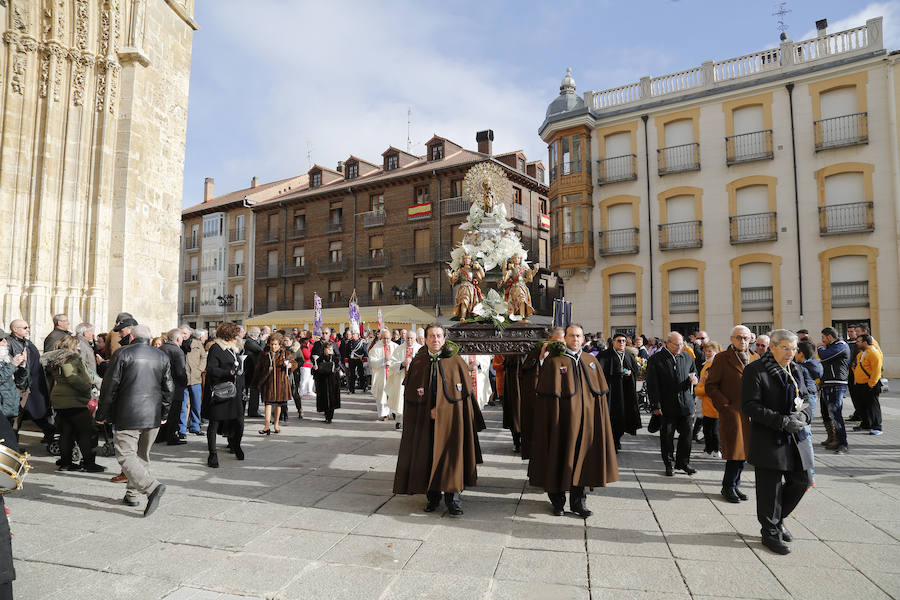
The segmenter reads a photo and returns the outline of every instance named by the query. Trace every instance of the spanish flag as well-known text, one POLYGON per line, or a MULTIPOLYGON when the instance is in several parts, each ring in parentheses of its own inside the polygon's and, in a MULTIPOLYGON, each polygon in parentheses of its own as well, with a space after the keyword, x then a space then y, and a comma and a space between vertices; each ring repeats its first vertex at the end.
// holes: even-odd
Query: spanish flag
POLYGON ((414 218, 430 216, 431 212, 431 202, 409 206, 408 211, 408 218, 414 218))

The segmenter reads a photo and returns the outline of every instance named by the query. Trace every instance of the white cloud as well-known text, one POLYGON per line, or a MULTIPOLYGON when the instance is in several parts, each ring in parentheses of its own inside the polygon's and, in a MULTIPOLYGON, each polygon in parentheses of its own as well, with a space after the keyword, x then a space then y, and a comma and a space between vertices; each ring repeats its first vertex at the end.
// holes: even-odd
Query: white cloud
MULTIPOLYGON (((855 13, 844 18, 828 22, 828 32, 834 32, 843 31, 864 25, 868 19, 883 16, 883 43, 885 48, 889 50, 897 49, 900 44, 900 1, 892 0, 885 2, 877 2, 871 3, 855 13)), ((795 38, 795 41, 807 40, 816 37, 816 29, 811 29, 799 38, 795 38)))

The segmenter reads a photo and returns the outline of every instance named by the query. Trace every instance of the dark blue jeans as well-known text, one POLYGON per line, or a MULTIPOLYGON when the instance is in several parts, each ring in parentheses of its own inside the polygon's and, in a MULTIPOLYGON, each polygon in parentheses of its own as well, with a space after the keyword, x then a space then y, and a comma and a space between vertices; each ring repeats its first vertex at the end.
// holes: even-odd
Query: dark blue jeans
POLYGON ((725 468, 722 482, 723 488, 732 489, 738 488, 741 482, 741 476, 745 463, 743 460, 726 460, 725 468))
POLYGON ((847 446, 847 441, 846 430, 844 420, 842 415, 843 403, 843 399, 847 391, 847 386, 838 384, 827 384, 822 386, 822 402, 824 407, 826 407, 833 423, 834 427, 836 441, 841 446, 847 446))

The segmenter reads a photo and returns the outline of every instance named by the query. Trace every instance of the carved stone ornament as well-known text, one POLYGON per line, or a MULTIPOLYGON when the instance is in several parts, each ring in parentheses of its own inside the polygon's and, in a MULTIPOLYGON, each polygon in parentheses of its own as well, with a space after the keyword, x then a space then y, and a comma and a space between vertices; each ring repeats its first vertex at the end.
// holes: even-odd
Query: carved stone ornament
POLYGON ((87 68, 94 63, 93 57, 89 54, 83 54, 76 51, 70 51, 69 56, 73 66, 73 83, 72 100, 74 105, 79 106, 84 104, 87 68))
POLYGON ((446 328, 446 337, 460 346, 460 354, 525 354, 532 350, 537 342, 546 338, 548 330, 544 326, 521 322, 511 324, 502 330, 496 329, 492 324, 480 323, 459 323, 451 327, 446 328))
POLYGON ((89 10, 87 0, 75 0, 75 43, 76 49, 85 52, 88 50, 89 10))

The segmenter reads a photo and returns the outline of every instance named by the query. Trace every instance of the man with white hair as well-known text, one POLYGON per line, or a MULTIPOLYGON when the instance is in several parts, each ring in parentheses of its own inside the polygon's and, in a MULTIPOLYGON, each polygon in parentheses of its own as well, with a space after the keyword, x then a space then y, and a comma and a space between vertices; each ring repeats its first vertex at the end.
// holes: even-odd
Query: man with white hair
POLYGON ((161 429, 157 442, 165 441, 169 445, 177 445, 186 444, 185 435, 180 432, 182 425, 182 415, 185 403, 185 391, 188 386, 188 376, 185 356, 181 348, 183 334, 181 329, 175 328, 166 333, 167 340, 160 349, 165 353, 169 360, 174 389, 170 406, 166 419, 166 426, 161 429))
POLYGON ((401 343, 394 349, 390 363, 390 376, 388 386, 388 405, 396 418, 396 429, 402 429, 402 418, 404 410, 404 387, 407 370, 412 360, 422 346, 417 343, 415 333, 411 331, 403 330, 406 334, 401 343))
POLYGON ((371 369, 372 383, 372 391, 377 411, 379 421, 387 421, 391 412, 388 403, 389 396, 388 379, 390 368, 390 361, 396 346, 390 339, 390 330, 383 329, 378 332, 378 338, 374 345, 368 350, 368 361, 371 369))
POLYGON ((133 325, 127 339, 128 344, 120 348, 113 357, 102 385, 99 404, 95 418, 100 425, 110 420, 115 427, 114 442, 117 459, 128 482, 123 504, 134 507, 138 505, 137 494, 146 494, 148 498, 144 511, 145 518, 155 511, 166 487, 150 474, 149 451, 161 424, 165 424, 174 388, 169 360, 163 352, 149 345, 151 335, 148 326, 133 325))
POLYGON ((421 345, 425 345, 425 329, 423 328, 418 328, 416 334, 417 332, 417 342, 421 345))
POLYGON ((244 353, 246 357, 244 366, 245 380, 245 385, 248 389, 249 398, 248 399, 247 416, 250 418, 263 418, 259 411, 260 394, 255 377, 255 373, 256 367, 259 357, 263 350, 264 343, 261 339, 261 331, 259 327, 251 326, 247 331, 247 335, 244 341, 244 353))
POLYGON ((690 466, 694 399, 692 393, 692 386, 698 383, 694 362, 689 354, 683 352, 684 342, 681 334, 673 331, 668 334, 664 348, 648 359, 645 380, 653 414, 660 415, 660 441, 662 458, 664 463, 666 476, 674 476, 674 469, 678 469, 691 476, 697 471, 690 466), (677 430, 679 437, 676 453, 674 446, 674 436, 677 430))
POLYGON ((769 348, 770 344, 770 337, 765 334, 761 334, 757 336, 754 346, 757 356, 761 356, 767 352, 769 348))
POLYGON ((73 333, 68 331, 69 323, 69 318, 65 313, 53 315, 53 321, 54 329, 46 337, 43 344, 43 352, 48 352, 55 349, 56 343, 62 338, 73 333))
MULTIPOLYGON (((78 341, 77 351, 83 360, 90 373, 97 373, 98 356, 96 355, 94 326, 90 323, 84 322, 75 327, 75 335, 78 341)), ((98 357, 102 361, 102 357, 98 357)))

